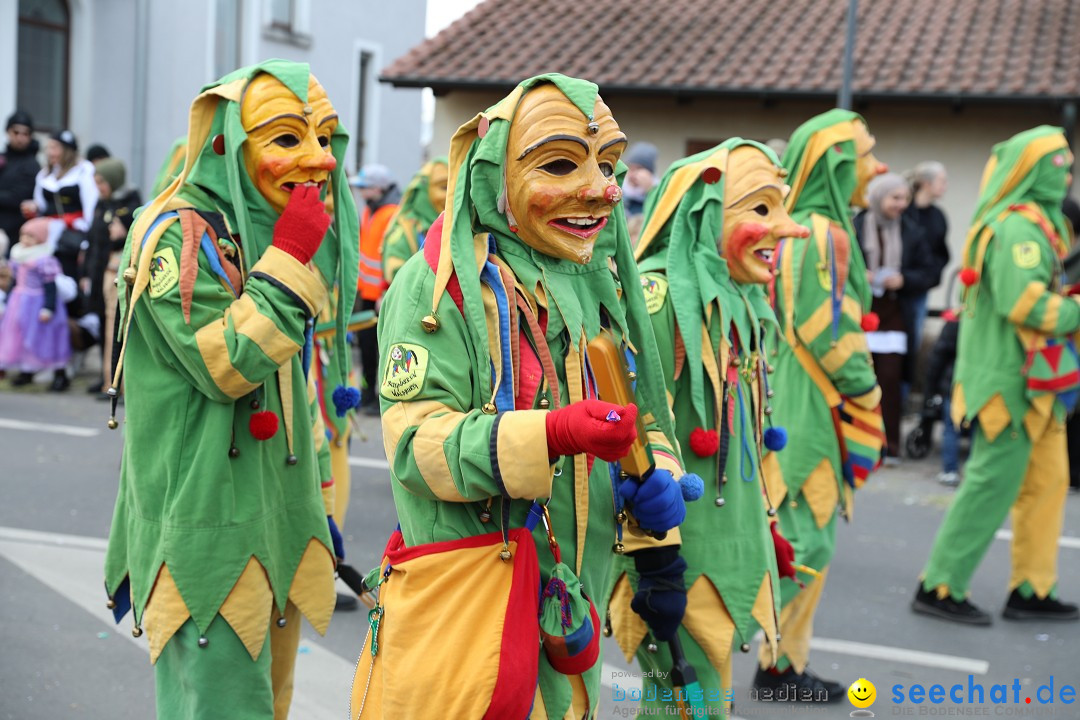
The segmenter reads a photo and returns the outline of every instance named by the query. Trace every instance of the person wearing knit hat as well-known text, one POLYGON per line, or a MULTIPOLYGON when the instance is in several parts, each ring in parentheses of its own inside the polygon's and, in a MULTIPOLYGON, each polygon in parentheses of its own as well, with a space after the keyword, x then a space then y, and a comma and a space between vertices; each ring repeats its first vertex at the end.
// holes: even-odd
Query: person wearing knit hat
MULTIPOLYGON (((428 231, 423 248, 400 268, 383 302, 378 328, 383 357, 380 391, 383 433, 403 542, 413 553, 498 532, 501 516, 512 529, 525 528, 530 509, 546 501, 553 536, 561 539, 561 562, 556 561, 543 530, 532 533, 542 589, 582 597, 604 618, 612 583, 613 548, 631 550, 648 539, 630 533, 631 526, 666 532, 667 545, 678 545, 677 525, 686 514, 679 478, 682 473, 658 354, 619 202, 625 137, 593 83, 552 73, 524 80, 508 96, 461 127, 451 140, 446 210, 428 231), (587 345, 603 333, 636 354, 636 403, 619 406, 597 399, 593 357, 587 345), (608 464, 624 456, 636 436, 639 412, 657 468, 641 482, 620 483, 608 464)), ((385 679, 392 651, 371 652, 365 643, 353 686, 352 717, 427 717, 435 706, 447 717, 480 717, 487 707, 496 670, 467 646, 450 648, 460 673, 448 682, 446 665, 410 668, 409 689, 385 679), (415 687, 439 689, 416 694, 415 687)), ((525 628, 532 638, 511 651, 527 689, 510 698, 497 717, 592 717, 601 701, 601 662, 595 657, 570 670, 538 640, 537 628, 525 628)), ((503 623, 490 598, 469 595, 457 611, 474 613, 485 627, 503 623)), ((387 600, 385 616, 416 627, 437 627, 444 610, 430 607, 428 616, 411 617, 387 600)), ((677 624, 682 612, 652 613, 648 622, 677 624)), ((390 569, 389 587, 407 588, 390 569)))
POLYGON ((95 165, 96 165, 103 160, 113 157, 109 151, 104 145, 95 143, 88 147, 85 154, 86 159, 95 165))
MULTIPOLYGON (((35 179, 41 168, 37 160, 38 142, 32 137, 33 123, 31 116, 24 111, 18 110, 8 117, 6 124, 7 145, 0 157, 0 228, 7 236, 9 244, 19 242, 19 229, 25 219, 21 207, 23 203, 32 200, 35 186, 35 179)), ((5 252, 0 254, 0 259, 7 257, 5 252)))
POLYGON ((418 251, 430 226, 445 207, 448 173, 446 157, 437 157, 424 165, 411 180, 404 193, 397 213, 391 221, 383 238, 382 265, 383 276, 387 284, 392 283, 393 277, 403 264, 418 251))
POLYGON ((115 282, 126 235, 133 221, 135 211, 142 203, 139 191, 126 185, 126 168, 121 160, 111 157, 100 160, 95 167, 95 178, 101 198, 96 206, 94 219, 87 235, 88 247, 81 269, 83 274, 79 282, 87 299, 87 310, 98 317, 101 330, 99 343, 102 361, 102 374, 99 382, 91 383, 87 392, 98 393, 104 398, 111 367, 111 353, 117 298, 115 282))
POLYGON ((964 479, 936 536, 911 607, 915 612, 970 625, 990 625, 990 616, 967 600, 971 579, 1005 517, 1012 511, 1012 570, 1003 617, 1014 620, 1080 620, 1078 607, 1057 598, 1057 557, 1069 480, 1064 421, 1080 393, 1080 366, 1072 337, 1080 328, 1080 300, 1062 287, 1063 259, 1072 243, 1072 231, 1060 208, 1071 183, 1073 156, 1061 127, 1037 126, 995 146, 983 174, 978 202, 962 256, 961 281, 965 284, 951 410, 954 423, 974 424, 972 448, 964 479))
POLYGON ((11 248, 11 270, 15 278, 15 285, 8 298, 5 311, 0 321, 0 369, 19 372, 12 380, 13 387, 32 383, 35 373, 48 370, 61 374, 71 355, 70 338, 65 307, 58 297, 56 279, 61 273, 59 262, 55 258, 49 241, 51 220, 47 218, 34 218, 24 223, 20 230, 19 242, 11 248))
POLYGON ((113 398, 124 378, 126 424, 120 484, 105 561, 105 588, 117 623, 131 611, 136 638, 146 631, 155 672, 157 718, 285 718, 291 699, 301 613, 322 634, 334 610, 334 558, 344 556, 341 539, 332 520, 333 483, 324 427, 315 404, 315 374, 311 372, 313 320, 333 296, 336 352, 324 378, 332 384, 345 383, 349 370, 345 328, 356 282, 356 213, 342 169, 348 138, 325 91, 304 63, 270 60, 234 71, 204 88, 191 105, 184 170, 140 212, 132 227, 121 263, 119 336, 110 391, 113 398), (324 195, 334 194, 334 221, 324 211, 324 195))
MULTIPOLYGON (((806 236, 809 230, 794 223, 785 211, 786 173, 770 149, 751 141, 734 137, 716 147, 676 162, 665 175, 645 211, 645 226, 636 252, 648 309, 661 353, 668 394, 673 397, 676 431, 687 469, 708 481, 705 500, 691 504, 680 530, 688 595, 686 612, 679 630, 680 643, 704 693, 703 705, 722 716, 732 696, 731 655, 734 646, 746 652, 757 627, 764 628, 765 644, 775 650, 778 633, 777 561, 783 559, 783 573, 792 574, 787 542, 778 534, 759 459, 762 445, 778 450, 783 445, 784 429, 772 426, 770 385, 763 350, 765 337, 776 325, 764 286, 772 279, 771 256, 780 238, 806 236)), ((613 631, 628 661, 637 656, 644 671, 643 714, 661 714, 672 705, 672 662, 666 645, 632 611, 631 599, 649 577, 631 562, 621 563, 627 573, 617 581, 611 607, 613 631)))
POLYGON ((867 183, 887 169, 873 156, 874 141, 863 119, 853 112, 836 109, 810 119, 794 131, 782 160, 792 189, 784 202, 794 221, 810 228, 810 238, 785 238, 772 257, 777 274, 769 291, 781 330, 768 349, 775 372, 769 380, 779 390, 772 404, 775 421, 793 430, 790 444, 781 452, 766 452, 764 470, 782 531, 794 547, 798 576, 781 580, 780 641, 775 662, 768 644, 762 644, 754 685, 759 691, 794 686, 818 700, 841 702, 845 688, 838 683, 821 679, 807 668, 814 617, 835 548, 837 509, 848 519, 853 511, 854 491, 879 463, 885 437, 879 405, 881 396, 864 332, 873 328, 875 317, 869 311, 872 297, 863 259, 850 220, 850 205, 865 206, 867 183))
POLYGON ((646 142, 636 142, 628 148, 624 161, 627 165, 628 171, 622 188, 624 193, 624 209, 628 217, 639 215, 643 212, 646 199, 650 191, 657 185, 656 166, 658 151, 654 144, 646 142))

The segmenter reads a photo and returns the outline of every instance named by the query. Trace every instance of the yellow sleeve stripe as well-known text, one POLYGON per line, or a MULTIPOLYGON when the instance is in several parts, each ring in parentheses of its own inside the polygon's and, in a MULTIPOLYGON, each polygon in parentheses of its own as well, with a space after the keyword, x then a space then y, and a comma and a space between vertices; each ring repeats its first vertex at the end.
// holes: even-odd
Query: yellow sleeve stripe
POLYGON ((314 318, 326 303, 328 296, 327 289, 314 273, 289 254, 271 245, 252 268, 251 274, 261 273, 276 280, 293 292, 307 306, 308 314, 314 318))
POLYGON ((1049 333, 1054 332, 1057 328, 1061 308, 1064 298, 1060 295, 1055 293, 1049 295, 1040 325, 1040 329, 1049 333))
POLYGON ((260 313, 255 303, 249 295, 243 294, 232 304, 231 312, 234 331, 252 340, 275 364, 280 366, 299 352, 301 347, 280 330, 272 319, 260 313))
POLYGON ((841 337, 836 346, 830 349, 821 359, 821 365, 826 372, 832 375, 838 372, 855 352, 869 354, 866 338, 862 332, 851 332, 841 337))
POLYGON ((401 438, 410 427, 418 428, 412 443, 412 457, 422 478, 432 492, 440 499, 452 502, 467 502, 458 490, 442 447, 443 440, 464 417, 462 413, 454 411, 442 403, 430 399, 395 403, 382 413, 384 448, 393 468, 401 438), (447 413, 439 417, 431 417, 438 413, 447 413))
MULTIPOLYGON (((817 309, 798 329, 798 335, 802 341, 807 343, 811 342, 832 325, 832 312, 831 303, 827 301, 820 305, 817 309)), ((852 297, 845 295, 842 302, 842 312, 847 315, 857 324, 862 320, 862 310, 858 302, 852 297)))
POLYGON ((1020 324, 1024 322, 1031 313, 1039 299, 1046 293, 1047 288, 1046 284, 1038 281, 1030 281, 1014 304, 1008 315, 1008 319, 1013 323, 1020 324))
POLYGON ((249 381, 234 367, 230 358, 230 350, 225 337, 231 318, 231 312, 227 310, 222 320, 210 323, 196 332, 195 339, 204 364, 211 378, 222 392, 230 398, 237 399, 251 392, 261 384, 249 381))
POLYGON ((497 460, 502 471, 502 480, 507 493, 513 498, 533 498, 550 497, 553 478, 553 471, 548 454, 545 426, 547 410, 523 410, 504 413, 500 419, 497 432, 497 460))

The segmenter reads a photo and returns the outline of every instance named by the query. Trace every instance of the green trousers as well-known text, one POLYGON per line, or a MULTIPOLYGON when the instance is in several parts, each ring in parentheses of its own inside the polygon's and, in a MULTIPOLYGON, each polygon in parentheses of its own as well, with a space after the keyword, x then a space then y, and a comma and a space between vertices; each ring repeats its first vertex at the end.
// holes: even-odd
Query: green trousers
POLYGON ((221 615, 216 616, 202 636, 191 619, 187 620, 164 647, 155 665, 157 720, 283 720, 287 717, 293 689, 293 674, 300 633, 300 612, 289 602, 283 616, 273 612, 267 639, 258 658, 253 660, 241 640, 221 615), (286 619, 285 627, 279 627, 276 620, 281 617, 286 619), (206 639, 204 648, 199 645, 200 636, 206 639))
POLYGON ((1049 596, 1057 581, 1057 543, 1062 528, 1068 481, 1068 459, 1064 424, 1053 420, 1033 443, 1023 427, 1005 429, 991 442, 980 427, 976 427, 971 455, 965 469, 965 476, 937 534, 923 574, 923 588, 949 594, 956 600, 964 599, 969 589, 971 578, 1011 508, 1013 529, 1011 590, 1023 586, 1041 597, 1049 596))

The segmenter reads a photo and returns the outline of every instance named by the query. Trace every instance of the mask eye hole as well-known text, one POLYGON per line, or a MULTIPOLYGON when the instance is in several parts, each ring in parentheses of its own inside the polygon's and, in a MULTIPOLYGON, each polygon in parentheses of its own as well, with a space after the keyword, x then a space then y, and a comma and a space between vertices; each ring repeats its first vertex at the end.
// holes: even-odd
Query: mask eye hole
POLYGON ((552 175, 559 176, 563 176, 568 175, 577 169, 577 164, 570 160, 566 159, 559 159, 540 166, 540 169, 552 175))
POLYGON ((296 135, 289 133, 276 136, 272 142, 282 148, 295 148, 300 144, 300 140, 296 135))
POLYGON ((769 209, 765 204, 760 204, 753 208, 753 211, 760 216, 764 217, 769 214, 769 209))
POLYGON ((609 178, 614 176, 615 172, 614 167, 611 163, 605 162, 599 164, 601 172, 604 176, 609 178))
POLYGON ((318 140, 321 147, 326 148, 330 146, 330 136, 320 136, 318 140))

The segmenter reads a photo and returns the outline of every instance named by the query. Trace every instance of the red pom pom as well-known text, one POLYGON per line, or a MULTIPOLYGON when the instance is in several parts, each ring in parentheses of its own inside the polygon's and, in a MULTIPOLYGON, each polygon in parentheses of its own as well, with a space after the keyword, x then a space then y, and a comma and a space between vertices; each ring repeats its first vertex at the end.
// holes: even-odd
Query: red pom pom
POLYGON ((959 274, 959 278, 963 285, 970 287, 971 286, 978 282, 979 276, 978 272, 973 268, 963 268, 959 274))
POLYGON ((253 414, 250 419, 249 424, 249 429, 253 437, 257 440, 261 441, 269 439, 275 435, 278 429, 279 423, 277 415, 270 411, 261 411, 253 414))
POLYGON ((944 321, 949 322, 953 322, 958 321, 959 317, 957 313, 954 309, 950 308, 943 311, 941 316, 944 321))
POLYGON ((700 427, 693 429, 689 438, 690 449, 699 457, 708 457, 716 454, 719 448, 719 438, 716 430, 707 430, 700 427))
POLYGON ((880 318, 875 312, 867 312, 861 319, 860 325, 864 332, 874 332, 880 327, 880 318))

